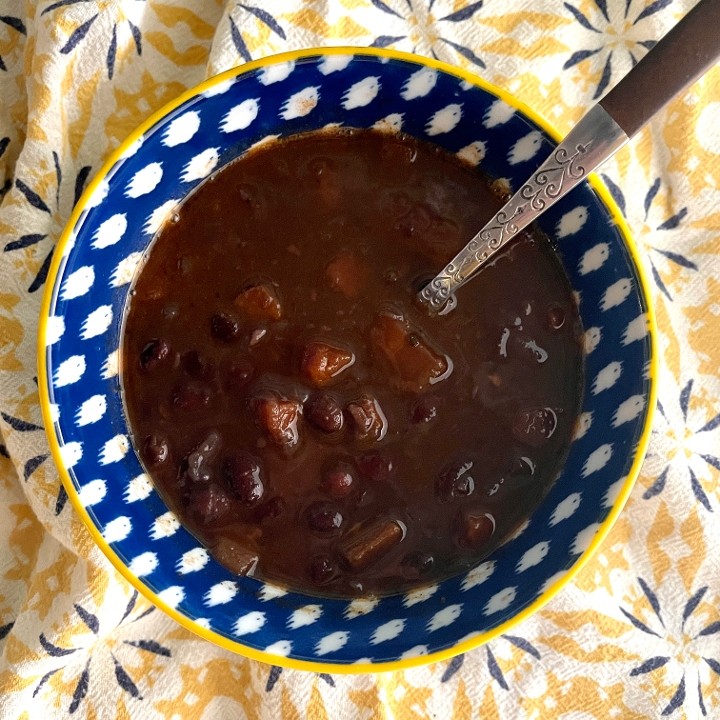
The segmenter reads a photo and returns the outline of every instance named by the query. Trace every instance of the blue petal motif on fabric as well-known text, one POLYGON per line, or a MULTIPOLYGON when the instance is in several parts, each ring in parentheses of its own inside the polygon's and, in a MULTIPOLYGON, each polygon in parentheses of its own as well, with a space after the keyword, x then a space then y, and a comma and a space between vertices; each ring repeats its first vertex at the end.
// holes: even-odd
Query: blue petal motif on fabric
POLYGON ((649 659, 631 671, 629 676, 637 676, 651 672, 665 665, 670 659, 668 656, 657 656, 649 659))
POLYGON ((658 226, 657 230, 667 230, 676 229, 685 217, 688 211, 686 207, 683 207, 680 211, 658 226))
POLYGON ((381 35, 373 40, 370 46, 373 47, 384 48, 389 46, 405 38, 405 36, 393 36, 381 35))
POLYGON ((509 642, 537 659, 541 659, 541 654, 534 645, 524 638, 507 634, 503 634, 502 637, 509 641, 509 642))
POLYGON ((230 24, 231 36, 233 43, 241 58, 247 62, 251 61, 252 57, 244 40, 237 26, 232 17, 228 18, 230 24))
POLYGON ((697 607, 705 595, 709 587, 705 586, 697 591, 687 602, 682 615, 682 629, 684 629, 687 620, 697 607))
POLYGON ((578 9, 569 3, 564 1, 563 5, 575 18, 581 25, 592 32, 599 33, 600 31, 592 25, 585 15, 578 9))
POLYGON ((238 6, 256 17, 268 27, 272 31, 282 39, 286 41, 286 36, 285 32, 276 19, 268 12, 258 7, 238 3, 238 6))
POLYGON ((75 611, 84 623, 93 633, 97 635, 99 630, 99 621, 96 615, 86 610, 80 604, 74 604, 75 611))
POLYGON ((26 199, 29 204, 39 210, 48 214, 52 214, 50 209, 41 197, 22 180, 20 178, 16 178, 15 183, 16 188, 19 190, 26 199))
POLYGON ((43 286, 46 280, 52 260, 54 249, 54 247, 45 258, 35 277, 28 288, 28 293, 34 293, 43 286))
POLYGON ((278 680, 283 670, 283 668, 279 666, 273 665, 270 669, 265 689, 266 692, 271 692, 278 680))
POLYGON ((76 652, 76 648, 61 648, 48 641, 43 632, 39 636, 39 642, 43 649, 52 657, 62 657, 70 655, 76 652))
POLYGON ((652 635, 656 637, 661 637, 659 634, 650 628, 644 623, 622 607, 620 607, 620 610, 631 623, 635 627, 645 633, 652 635))
POLYGON ((498 683, 502 689, 509 690, 509 686, 505 678, 489 645, 486 647, 487 653, 487 663, 490 674, 498 683))
POLYGON ((142 699, 142 697, 139 690, 132 679, 114 655, 115 654, 111 654, 115 667, 115 675, 119 686, 133 697, 138 699, 142 699))
POLYGON ((636 18, 633 24, 636 24, 643 19, 652 15, 658 12, 671 4, 673 0, 656 0, 644 8, 636 18))
POLYGON ((448 682, 458 671, 463 666, 465 657, 464 654, 459 654, 450 660, 441 678, 442 683, 448 682))
POLYGON ((665 486, 669 469, 669 467, 665 467, 664 469, 649 488, 645 491, 642 497, 647 500, 661 493, 665 486))
POLYGON ((124 643, 142 650, 158 655, 166 657, 171 657, 171 651, 167 648, 156 641, 152 640, 139 640, 135 641, 125 640, 124 643))
POLYGON ((0 22, 1 22, 11 27, 23 35, 27 35, 27 31, 25 26, 23 22, 20 18, 11 16, 0 16, 0 22))
POLYGON ((668 704, 663 710, 661 715, 666 716, 671 714, 682 705, 685 699, 685 676, 684 674, 675 693, 668 704))
POLYGON ((14 430, 21 432, 28 432, 42 430, 42 427, 34 423, 14 417, 2 411, 1 415, 3 420, 14 430))
POLYGON ((90 660, 89 658, 75 688, 73 694, 72 700, 68 710, 69 714, 74 714, 87 694, 89 686, 89 670, 90 660))
POLYGON ((614 200, 623 214, 624 216, 626 213, 626 203, 624 195, 622 191, 608 175, 602 174, 601 176, 603 181, 607 186, 614 200))
POLYGON ((382 0, 370 0, 373 6, 386 13, 394 16, 401 19, 403 18, 397 12, 391 8, 382 0))
POLYGON ((603 48, 599 47, 591 50, 582 50, 574 52, 568 60, 564 64, 562 69, 566 70, 588 58, 593 56, 600 52, 603 48))
POLYGON ((470 19, 483 5, 484 0, 480 0, 470 4, 463 8, 441 18, 438 19, 442 21, 459 22, 470 19))
POLYGON ((73 31, 65 45, 60 48, 59 52, 63 54, 69 54, 84 38, 99 15, 100 14, 96 14, 73 31))
POLYGON ((644 201, 645 216, 645 220, 647 220, 650 208, 654 199, 656 196, 661 186, 661 181, 659 176, 653 183, 646 195, 644 201))
POLYGON ((684 420, 687 420, 688 407, 690 398, 692 393, 692 388, 694 383, 694 379, 690 379, 682 390, 680 396, 679 400, 680 408, 682 412, 684 420))
POLYGON ((23 472, 24 478, 27 481, 34 471, 49 457, 48 454, 40 454, 30 459, 25 463, 23 472))

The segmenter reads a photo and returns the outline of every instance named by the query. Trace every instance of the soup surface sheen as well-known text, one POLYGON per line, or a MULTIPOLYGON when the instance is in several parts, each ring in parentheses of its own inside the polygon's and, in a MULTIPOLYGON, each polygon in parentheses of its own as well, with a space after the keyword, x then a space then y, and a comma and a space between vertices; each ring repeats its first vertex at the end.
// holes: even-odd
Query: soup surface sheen
POLYGON ((349 596, 406 590, 458 572, 483 558, 526 519, 552 484, 569 443, 582 382, 581 328, 570 287, 552 248, 543 236, 525 234, 458 294, 458 307, 446 316, 429 316, 412 302, 416 292, 501 205, 484 177, 445 152, 407 137, 338 130, 303 135, 261 147, 223 168, 189 197, 160 231, 135 282, 125 323, 122 366, 124 397, 137 452, 170 508, 227 568, 310 593, 349 596))

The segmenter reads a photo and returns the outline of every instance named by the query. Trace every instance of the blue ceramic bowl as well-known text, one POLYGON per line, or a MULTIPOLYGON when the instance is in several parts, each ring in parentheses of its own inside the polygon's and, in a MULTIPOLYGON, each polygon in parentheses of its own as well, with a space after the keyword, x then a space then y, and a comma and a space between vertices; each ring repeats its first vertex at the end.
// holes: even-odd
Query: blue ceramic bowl
POLYGON ((236 578, 214 561, 165 507, 132 448, 120 393, 118 354, 123 311, 134 270, 159 226, 179 202, 210 174, 261 141, 336 124, 365 128, 380 126, 428 140, 479 163, 483 170, 517 188, 552 149, 556 136, 543 121, 511 97, 466 72, 424 58, 383 50, 341 48, 296 52, 251 63, 207 81, 171 103, 136 130, 112 156, 84 194, 58 244, 43 305, 39 337, 39 374, 42 409, 53 455, 73 505, 115 567, 148 598, 187 628, 224 647, 270 663, 329 672, 397 669, 447 657, 479 645, 526 618, 558 592, 602 541, 629 495, 648 440, 656 377, 653 320, 645 281, 624 222, 606 190, 596 179, 579 187, 544 215, 539 225, 555 242, 577 297, 586 337, 586 381, 580 421, 564 469, 540 507, 505 545, 471 571, 411 593, 353 602, 304 596, 249 578, 236 578))

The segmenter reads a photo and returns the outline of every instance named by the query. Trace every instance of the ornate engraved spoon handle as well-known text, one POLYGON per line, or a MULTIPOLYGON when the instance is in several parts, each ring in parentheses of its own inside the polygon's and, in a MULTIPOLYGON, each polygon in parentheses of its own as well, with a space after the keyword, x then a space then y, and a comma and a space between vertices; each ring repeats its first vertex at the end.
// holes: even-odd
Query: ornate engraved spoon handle
POLYGON ((587 174, 612 155, 629 140, 628 136, 600 105, 595 105, 580 121, 530 178, 452 260, 419 294, 419 299, 436 311, 447 311, 455 305, 454 292, 497 252, 548 208, 586 178, 587 174))
POLYGON ((572 189, 592 171, 621 147, 660 109, 712 66, 720 55, 720 0, 700 0, 599 103, 590 109, 565 139, 529 180, 468 244, 419 294, 419 300, 437 311, 446 312, 455 305, 454 292, 501 248, 546 209, 572 189))

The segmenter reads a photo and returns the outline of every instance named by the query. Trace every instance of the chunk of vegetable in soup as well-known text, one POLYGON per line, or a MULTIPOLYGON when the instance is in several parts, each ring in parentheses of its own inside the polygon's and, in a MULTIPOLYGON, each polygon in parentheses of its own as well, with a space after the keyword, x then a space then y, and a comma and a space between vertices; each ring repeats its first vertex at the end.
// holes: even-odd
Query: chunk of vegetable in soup
POLYGON ((159 491, 187 528, 234 574, 248 574, 313 594, 350 596, 406 590, 464 570, 487 555, 531 513, 553 482, 570 440, 582 384, 581 327, 568 282, 546 238, 527 233, 459 293, 458 307, 446 317, 429 316, 412 301, 418 291, 501 204, 482 175, 439 149, 410 138, 367 131, 333 131, 305 134, 257 149, 220 170, 185 201, 174 220, 161 229, 135 282, 126 320, 123 348, 124 397, 136 448, 159 491))

